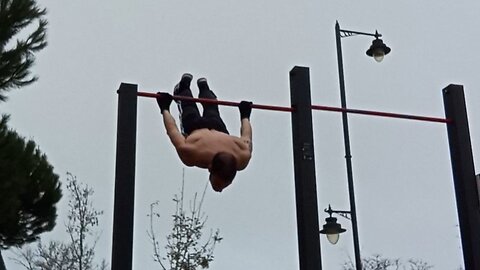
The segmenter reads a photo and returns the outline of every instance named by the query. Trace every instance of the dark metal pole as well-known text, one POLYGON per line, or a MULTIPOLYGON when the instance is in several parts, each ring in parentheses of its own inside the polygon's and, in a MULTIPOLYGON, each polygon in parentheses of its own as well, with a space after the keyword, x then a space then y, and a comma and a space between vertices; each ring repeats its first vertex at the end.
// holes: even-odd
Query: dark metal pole
POLYGON ((1 248, 0 251, 0 270, 6 270, 6 268, 3 258, 1 251, 1 248))
MULTIPOLYGON (((347 111, 342 111, 343 128, 345 149, 345 155, 347 171, 347 175, 349 194, 352 229, 355 259, 356 270, 360 270, 362 269, 360 252, 358 230, 357 223, 356 208, 354 191, 353 172, 351 159, 350 144, 347 111)), ((335 27, 336 41, 339 77, 341 104, 342 109, 347 109, 346 100, 345 87, 343 67, 343 62, 341 44, 340 26, 337 20, 335 27)))
POLYGON ((115 184, 113 229, 111 270, 132 270, 133 236, 134 214, 135 168, 136 140, 137 104, 137 85, 122 83, 118 91, 117 141, 116 156, 115 184))
MULTIPOLYGON (((480 193, 480 174, 477 174, 476 177, 476 182, 479 195, 480 193)), ((479 199, 479 204, 480 202, 480 197, 479 199)))
POLYGON ((311 99, 309 73, 309 69, 305 67, 300 67, 296 66, 290 72, 290 83, 291 105, 294 109, 292 113, 292 131, 294 164, 295 186, 297 221, 297 227, 299 251, 300 270, 321 270, 321 261, 319 231, 318 216, 317 193, 316 186, 312 118, 311 99))
POLYGON ((453 120, 447 126, 455 191, 464 260, 466 270, 476 270, 480 269, 480 217, 479 196, 477 187, 471 143, 468 122, 463 86, 459 85, 448 85, 443 91, 446 118, 453 120))

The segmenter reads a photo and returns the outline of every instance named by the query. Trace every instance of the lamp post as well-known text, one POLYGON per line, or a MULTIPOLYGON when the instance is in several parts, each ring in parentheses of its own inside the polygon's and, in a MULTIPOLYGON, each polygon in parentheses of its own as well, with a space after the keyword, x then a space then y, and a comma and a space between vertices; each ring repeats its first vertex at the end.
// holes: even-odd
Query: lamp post
MULTIPOLYGON (((341 29, 337 20, 335 27, 336 42, 338 66, 341 103, 342 109, 347 109, 346 100, 342 53, 341 42, 341 38, 359 35, 371 36, 375 37, 370 48, 366 52, 367 55, 372 57, 378 62, 382 61, 384 56, 388 54, 392 49, 388 48, 379 37, 383 36, 376 31, 375 34, 346 30, 341 29)), ((343 129, 345 150, 345 154, 349 195, 350 209, 349 213, 351 217, 354 248, 356 270, 362 270, 359 242, 357 222, 355 201, 353 177, 350 146, 347 111, 343 110, 342 113, 343 129)))

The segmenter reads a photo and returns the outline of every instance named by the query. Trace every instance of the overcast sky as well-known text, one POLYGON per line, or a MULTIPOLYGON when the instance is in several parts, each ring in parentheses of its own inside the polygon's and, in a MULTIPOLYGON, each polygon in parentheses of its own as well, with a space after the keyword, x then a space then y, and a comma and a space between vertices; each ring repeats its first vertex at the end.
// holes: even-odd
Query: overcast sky
MULTIPOLYGON (((312 104, 338 107, 340 103, 334 29, 336 19, 343 29, 370 32, 379 31, 393 51, 379 64, 364 54, 373 40, 369 37, 358 36, 342 39, 347 99, 350 108, 444 117, 442 89, 452 83, 464 85, 475 161, 480 163, 480 78, 478 71, 480 40, 478 33, 480 2, 472 0, 446 1, 424 0, 385 1, 375 0, 353 1, 314 1, 260 0, 252 1, 214 0, 64 1, 42 0, 40 4, 48 9, 49 31, 47 48, 39 54, 33 71, 41 79, 33 85, 11 93, 9 101, 2 104, 0 112, 11 114, 10 126, 27 138, 35 139, 64 182, 68 171, 95 189, 95 204, 106 212, 101 220, 102 233, 96 254, 110 261, 116 136, 117 90, 121 82, 138 84, 141 92, 171 91, 184 72, 191 72, 196 79, 205 76, 220 99, 233 101, 250 100, 258 104, 290 106, 289 71, 296 65, 310 67, 312 104)), ((349 119, 361 254, 365 256, 380 254, 391 257, 423 259, 441 269, 454 269, 463 264, 446 129, 444 124, 350 115, 349 119)), ((276 269, 283 270, 298 269, 290 113, 254 110, 252 114, 254 153, 248 168, 238 174, 233 185, 220 194, 207 189, 204 209, 208 215, 207 227, 219 228, 224 239, 217 247, 211 269, 276 269)), ((170 216, 175 206, 171 198, 180 189, 183 167, 166 135, 156 103, 153 99, 141 98, 138 104, 137 157, 134 256, 134 269, 159 269, 152 260, 152 248, 147 236, 149 204, 159 200, 164 222, 158 226, 159 235, 166 235, 170 228, 170 216)), ((340 114, 331 112, 313 112, 318 206, 322 210, 331 204, 334 209, 349 209, 341 118, 340 114)), ((342 217, 337 217, 346 231, 334 247, 321 237, 323 269, 340 269, 340 264, 354 256, 350 222, 342 217)), ((185 172, 186 196, 202 190, 207 180, 207 171, 188 167, 185 172)), ((44 240, 65 238, 63 223, 66 217, 67 194, 65 189, 59 212, 58 225, 53 232, 44 235, 44 240)), ((222 107, 221 112, 232 134, 239 134, 239 114, 236 108, 222 107)), ((319 222, 323 225, 326 214, 320 211, 319 222)), ((21 269, 8 261, 9 269, 21 269)))

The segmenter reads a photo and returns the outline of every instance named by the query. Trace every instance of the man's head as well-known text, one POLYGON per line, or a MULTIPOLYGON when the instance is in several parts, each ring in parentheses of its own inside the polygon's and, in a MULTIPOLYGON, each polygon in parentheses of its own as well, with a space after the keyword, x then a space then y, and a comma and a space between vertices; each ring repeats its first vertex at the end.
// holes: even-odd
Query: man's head
POLYGON ((209 179, 213 189, 218 192, 221 192, 225 188, 230 185, 234 178, 236 174, 237 170, 237 166, 235 157, 231 154, 223 152, 220 152, 215 155, 212 161, 211 165, 209 169, 210 175, 209 179))

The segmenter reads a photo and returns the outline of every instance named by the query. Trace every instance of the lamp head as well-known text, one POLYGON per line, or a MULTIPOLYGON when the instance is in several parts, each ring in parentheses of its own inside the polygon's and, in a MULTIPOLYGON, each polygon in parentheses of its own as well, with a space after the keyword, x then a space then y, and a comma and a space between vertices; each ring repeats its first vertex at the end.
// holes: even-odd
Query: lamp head
POLYGON ((383 43, 383 40, 376 37, 376 39, 372 41, 372 45, 370 47, 366 52, 367 55, 374 58, 377 62, 381 62, 383 60, 384 56, 390 53, 391 49, 383 43))
POLYGON ((326 234, 327 238, 328 239, 330 243, 335 244, 338 242, 339 238, 339 234, 345 232, 346 230, 342 228, 341 229, 341 225, 337 223, 337 219, 333 217, 328 217, 324 220, 327 222, 323 225, 323 229, 319 232, 322 234, 326 234))

